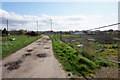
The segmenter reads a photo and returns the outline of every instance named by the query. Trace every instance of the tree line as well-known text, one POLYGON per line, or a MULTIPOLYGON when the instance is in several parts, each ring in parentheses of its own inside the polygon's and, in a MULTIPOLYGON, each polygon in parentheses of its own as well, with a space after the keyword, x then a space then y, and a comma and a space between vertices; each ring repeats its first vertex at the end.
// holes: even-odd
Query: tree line
POLYGON ((5 27, 2 31, 2 36, 13 35, 22 35, 35 36, 39 35, 40 34, 34 31, 28 31, 23 29, 19 30, 15 30, 7 31, 7 29, 5 27))

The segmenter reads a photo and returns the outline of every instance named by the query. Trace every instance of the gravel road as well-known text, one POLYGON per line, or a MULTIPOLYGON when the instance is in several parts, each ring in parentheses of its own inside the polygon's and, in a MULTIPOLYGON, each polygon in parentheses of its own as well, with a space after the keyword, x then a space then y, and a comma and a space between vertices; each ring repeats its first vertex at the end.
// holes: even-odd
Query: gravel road
POLYGON ((2 65, 2 77, 5 78, 66 78, 66 76, 67 76, 65 72, 62 68, 61 65, 56 59, 53 53, 52 48, 52 43, 51 39, 47 36, 44 36, 41 38, 29 45, 24 48, 23 48, 12 54, 4 59, 3 58, 2 65))

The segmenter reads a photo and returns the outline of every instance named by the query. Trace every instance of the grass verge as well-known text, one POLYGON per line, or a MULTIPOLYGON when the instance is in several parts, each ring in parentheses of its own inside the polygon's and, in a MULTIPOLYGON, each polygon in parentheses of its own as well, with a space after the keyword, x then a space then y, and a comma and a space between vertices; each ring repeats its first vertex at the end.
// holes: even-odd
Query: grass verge
POLYGON ((4 58, 12 53, 13 53, 18 50, 26 46, 36 40, 40 38, 41 38, 41 36, 29 37, 30 36, 20 35, 11 35, 10 34, 9 39, 13 38, 17 39, 13 41, 7 40, 8 41, 4 40, 6 41, 3 40, 6 39, 6 37, 3 37, 3 39, 2 44, 1 42, 2 46, 2 58, 4 58))
POLYGON ((100 68, 100 65, 105 65, 101 63, 103 62, 100 63, 98 59, 97 61, 99 62, 96 62, 96 63, 89 59, 85 57, 80 53, 75 50, 71 47, 61 41, 56 37, 54 36, 50 36, 52 40, 53 46, 53 50, 57 59, 58 59, 63 66, 64 70, 69 71, 67 72, 71 72, 76 75, 80 76, 84 76, 89 73, 94 73, 93 70, 97 68, 100 68))

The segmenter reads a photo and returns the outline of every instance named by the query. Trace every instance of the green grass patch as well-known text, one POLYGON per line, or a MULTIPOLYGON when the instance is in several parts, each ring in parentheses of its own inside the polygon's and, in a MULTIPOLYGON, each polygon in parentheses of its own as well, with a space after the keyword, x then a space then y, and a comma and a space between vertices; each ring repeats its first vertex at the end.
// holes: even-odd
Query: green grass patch
POLYGON ((56 35, 54 36, 58 38, 61 39, 59 38, 65 39, 63 38, 68 39, 73 38, 71 39, 76 38, 81 38, 83 36, 81 35, 68 35, 60 34, 62 35, 58 34, 60 35, 56 35))
POLYGON ((10 34, 9 39, 13 38, 17 39, 13 41, 7 40, 3 40, 7 38, 5 37, 3 37, 2 46, 2 58, 3 58, 18 50, 26 46, 36 40, 40 38, 41 38, 41 36, 37 36, 33 37, 22 35, 11 35, 10 34))
POLYGON ((113 64, 103 61, 99 60, 97 60, 94 62, 98 65, 106 67, 111 66, 113 66, 113 64))
POLYGON ((72 73, 80 76, 84 76, 88 73, 94 73, 93 70, 94 69, 98 68, 100 66, 97 65, 92 61, 87 58, 83 57, 81 53, 79 53, 71 47, 61 41, 56 37, 54 36, 50 36, 52 40, 53 46, 53 50, 55 54, 55 55, 60 62, 63 66, 63 68, 67 71, 72 72, 72 73))
MULTIPOLYGON (((104 58, 102 59, 106 58, 105 55, 105 51, 97 53, 96 54, 96 50, 102 49, 100 48, 103 47, 103 45, 97 42, 96 43, 90 42, 88 42, 87 47, 85 46, 86 47, 84 52, 82 52, 82 47, 79 47, 76 45, 81 44, 81 41, 72 42, 72 47, 69 46, 69 42, 65 44, 64 42, 60 41, 60 37, 59 39, 58 35, 54 35, 56 36, 50 36, 52 40, 53 44, 53 50, 55 54, 55 55, 60 62, 62 63, 63 67, 66 71, 71 72, 74 74, 78 75, 79 76, 84 76, 88 74, 89 73, 93 73, 94 75, 95 71, 94 73, 94 69, 101 68, 102 68, 102 66, 106 67, 111 66, 113 66, 113 63, 100 60, 99 60, 95 57, 104 58), (101 55, 102 54, 104 55, 101 55)), ((113 50, 113 48, 117 49, 117 46, 115 45, 110 46, 110 47, 106 44, 105 46, 106 46, 105 50, 108 50, 110 48, 110 49, 112 48, 113 50)))
POLYGON ((83 36, 81 35, 62 35, 62 38, 81 38, 83 36))

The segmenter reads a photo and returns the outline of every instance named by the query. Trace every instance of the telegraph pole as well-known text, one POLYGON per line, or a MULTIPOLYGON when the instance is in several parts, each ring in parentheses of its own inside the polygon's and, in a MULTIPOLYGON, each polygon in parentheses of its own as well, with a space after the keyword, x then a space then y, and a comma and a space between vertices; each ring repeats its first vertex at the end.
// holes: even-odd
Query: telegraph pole
POLYGON ((37 22, 37 36, 38 34, 38 20, 37 22))
POLYGON ((51 32, 52 30, 52 19, 50 19, 51 23, 51 32))
POLYGON ((8 39, 8 19, 7 21, 7 41, 8 39))

